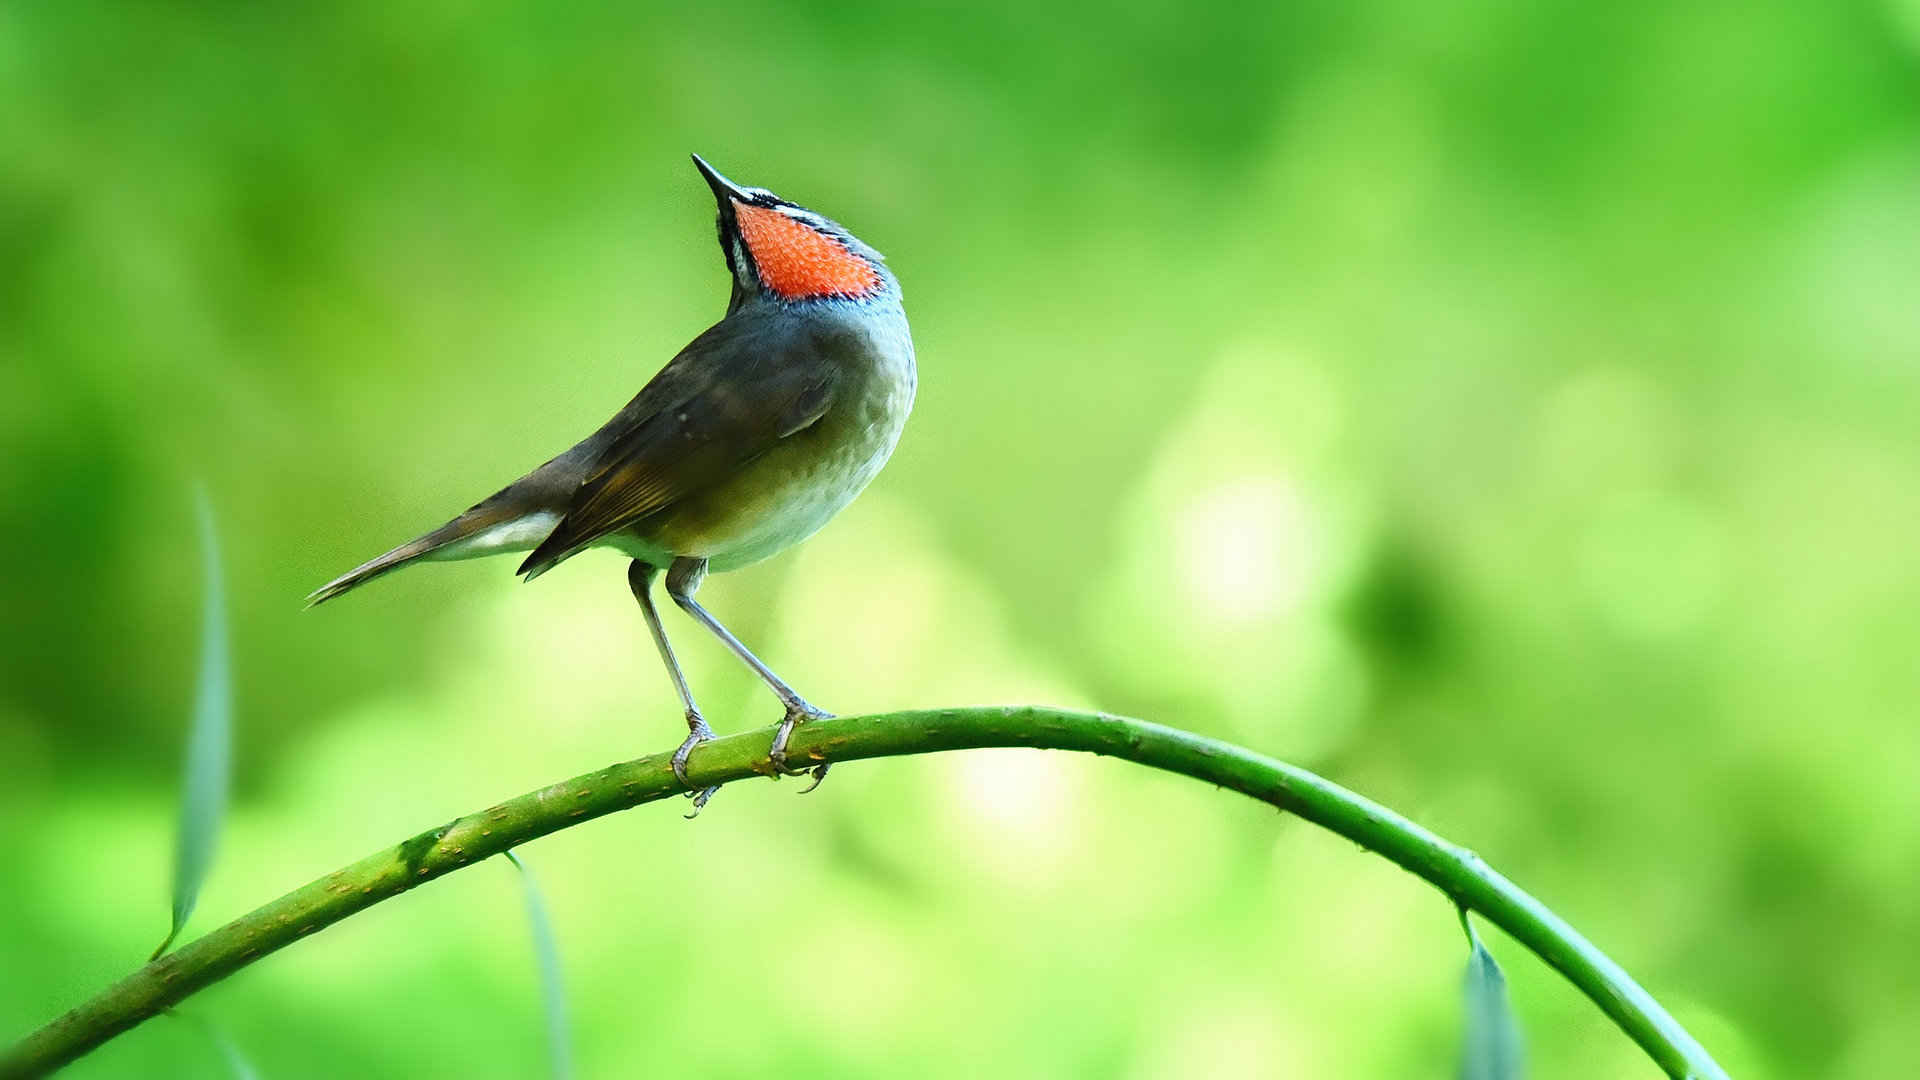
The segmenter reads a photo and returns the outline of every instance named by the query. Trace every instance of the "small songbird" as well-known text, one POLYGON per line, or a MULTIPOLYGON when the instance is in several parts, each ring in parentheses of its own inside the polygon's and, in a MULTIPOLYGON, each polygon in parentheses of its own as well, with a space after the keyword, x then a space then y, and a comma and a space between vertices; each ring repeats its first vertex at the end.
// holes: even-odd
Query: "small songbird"
MULTIPOLYGON (((867 486, 890 457, 916 396, 916 364, 898 283, 879 254, 833 221, 759 188, 740 188, 694 154, 694 162, 717 198, 719 244, 733 279, 726 316, 691 342, 606 424, 581 442, 438 528, 369 561, 315 591, 307 600, 315 605, 416 560, 460 559, 531 550, 517 572, 529 581, 588 546, 608 546, 632 559, 627 578, 685 710, 689 734, 673 756, 673 770, 700 809, 715 789, 693 792, 685 768, 692 748, 715 736, 694 702, 652 599, 651 582, 664 569, 668 595, 771 686, 786 710, 768 754, 775 769, 791 773, 785 754, 795 724, 829 715, 806 702, 694 599, 707 571, 726 571, 760 561, 812 535, 867 486)), ((813 769, 815 787, 827 767, 813 769)))

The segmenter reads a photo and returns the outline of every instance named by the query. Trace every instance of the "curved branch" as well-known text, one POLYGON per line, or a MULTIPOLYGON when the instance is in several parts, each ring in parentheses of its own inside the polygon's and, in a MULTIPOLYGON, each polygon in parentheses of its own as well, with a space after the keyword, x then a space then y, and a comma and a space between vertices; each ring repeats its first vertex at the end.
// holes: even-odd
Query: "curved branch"
MULTIPOLYGON (((1208 782, 1272 804, 1370 849, 1439 888, 1455 905, 1477 913, 1537 954, 1595 1002, 1674 1079, 1725 1080, 1726 1074, 1685 1030, 1618 966, 1557 916, 1471 853, 1367 799, 1304 770, 1231 745, 1148 722, 1037 706, 913 711, 815 721, 797 728, 789 748, 793 761, 831 762, 983 747, 1030 747, 1081 751, 1113 756, 1208 782)), ((0 1077, 27 1076, 57 1068, 235 971, 313 932, 442 875, 574 824, 682 792, 663 753, 616 765, 532 792, 420 834, 303 886, 149 964, 21 1041, 0 1062, 0 1077)), ((692 755, 688 775, 695 786, 719 785, 765 773, 770 727, 704 743, 692 755)))

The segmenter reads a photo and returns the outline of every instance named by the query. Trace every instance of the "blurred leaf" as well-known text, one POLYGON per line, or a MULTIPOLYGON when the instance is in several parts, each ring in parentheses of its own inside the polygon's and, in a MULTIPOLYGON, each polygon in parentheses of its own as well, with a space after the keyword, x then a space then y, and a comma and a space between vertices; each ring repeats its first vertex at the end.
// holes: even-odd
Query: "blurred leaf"
POLYGON ((1524 1075, 1522 1045, 1519 1028, 1510 1008, 1504 975, 1473 929, 1467 913, 1463 909, 1459 916, 1472 948, 1464 982, 1465 1000, 1465 1026, 1460 1074, 1462 1080, 1518 1080, 1524 1075))
POLYGON ((259 1075, 232 1040, 217 1030, 213 1034, 214 1040, 226 1061, 233 1076, 238 1080, 258 1080, 259 1075))
POLYGON ((225 1061, 232 1076, 239 1080, 258 1080, 259 1075, 237 1045, 218 1024, 196 1013, 189 1013, 169 1009, 169 1014, 187 1021, 199 1029, 218 1050, 225 1061))
POLYGON ((572 1075, 566 1006, 556 939, 544 900, 534 877, 513 851, 504 854, 521 873, 528 916, 540 971, 548 1028, 551 1074, 557 1080, 567 1080, 572 1075))
POLYGON ((202 884, 210 868, 228 795, 231 748, 232 693, 226 604, 217 534, 209 499, 203 489, 197 499, 203 554, 203 617, 201 660, 183 770, 183 786, 176 854, 171 929, 152 955, 156 959, 173 943, 193 911, 202 884))

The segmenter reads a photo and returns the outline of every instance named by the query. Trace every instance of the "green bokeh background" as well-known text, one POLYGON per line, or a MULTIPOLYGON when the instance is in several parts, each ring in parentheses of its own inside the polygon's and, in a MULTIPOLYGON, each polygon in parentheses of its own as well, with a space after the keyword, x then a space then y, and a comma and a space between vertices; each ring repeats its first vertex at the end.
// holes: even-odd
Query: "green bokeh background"
MULTIPOLYGON (((1223 736, 1318 769, 1477 849, 1611 951, 1742 1077, 1876 1078, 1920 1073, 1920 619, 1920 7, 1913 2, 1602 5, 1589 2, 906 7, 886 5, 196 5, 23 2, 0 6, 0 926, 0 1039, 24 1032, 131 968, 165 931, 174 798, 198 630, 194 482, 212 491, 228 555, 239 697, 235 807, 191 935, 372 849, 504 796, 677 741, 678 712, 613 555, 588 555, 521 589, 504 561, 426 567, 307 614, 309 588, 472 502, 600 423, 726 302, 707 194, 685 153, 835 216, 887 254, 903 282, 921 358, 921 401, 895 461, 862 500, 800 551, 710 583, 702 597, 815 701, 841 712, 1016 700, 1106 708, 1223 736)), ((694 825, 655 805, 526 848, 556 919, 583 1076, 1436 1077, 1451 1075, 1465 947, 1443 899, 1375 858, 1241 799, 1109 761, 1010 751, 848 766, 803 802, 792 783, 732 788, 694 825)), ((533 953, 512 869, 480 865, 298 945, 196 999, 269 1077, 539 1075, 546 1059, 533 953)), ((1496 934, 1539 1077, 1654 1076, 1630 1043, 1553 974, 1496 934)), ((219 1076, 218 1052, 192 1025, 159 1020, 86 1058, 73 1077, 219 1076)), ((770 723, 778 710, 742 669, 670 612, 691 677, 721 729, 770 723)))

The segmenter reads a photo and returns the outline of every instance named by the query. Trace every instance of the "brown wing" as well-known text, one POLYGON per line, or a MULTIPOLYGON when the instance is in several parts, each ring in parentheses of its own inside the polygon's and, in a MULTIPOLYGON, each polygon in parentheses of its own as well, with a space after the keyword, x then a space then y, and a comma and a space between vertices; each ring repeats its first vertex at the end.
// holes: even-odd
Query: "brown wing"
POLYGON ((606 444, 570 501, 559 525, 519 568, 520 574, 535 576, 588 545, 722 481, 780 441, 814 424, 831 406, 837 368, 804 334, 793 334, 791 325, 730 318, 696 339, 596 436, 606 444))

